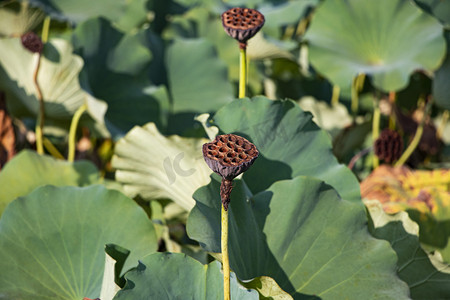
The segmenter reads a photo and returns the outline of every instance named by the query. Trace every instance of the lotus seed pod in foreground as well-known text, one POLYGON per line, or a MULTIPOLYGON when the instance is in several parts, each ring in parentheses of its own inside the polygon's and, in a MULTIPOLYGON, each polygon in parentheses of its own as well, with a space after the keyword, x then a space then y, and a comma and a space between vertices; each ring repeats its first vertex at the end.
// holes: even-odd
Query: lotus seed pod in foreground
POLYGON ((253 9, 243 8, 236 7, 238 8, 232 8, 228 10, 222 14, 222 23, 224 28, 228 35, 239 41, 243 45, 245 45, 249 39, 253 37, 262 27, 264 25, 265 19, 263 15, 259 12, 253 9))
POLYGON ((232 180, 240 174, 244 172, 253 164, 254 160, 258 157, 259 153, 255 145, 244 138, 233 134, 229 134, 225 135, 220 135, 216 137, 214 141, 203 145, 203 155, 206 162, 210 168, 224 179, 228 180, 232 180))

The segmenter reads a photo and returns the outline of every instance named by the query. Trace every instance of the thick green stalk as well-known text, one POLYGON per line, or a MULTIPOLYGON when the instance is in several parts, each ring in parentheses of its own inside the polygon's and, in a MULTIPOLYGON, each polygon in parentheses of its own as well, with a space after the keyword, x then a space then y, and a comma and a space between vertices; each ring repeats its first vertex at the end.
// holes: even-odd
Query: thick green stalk
POLYGON ((332 94, 331 102, 332 106, 337 106, 335 105, 339 104, 340 87, 338 85, 334 85, 333 87, 332 94))
POLYGON ((239 75, 240 73, 239 80, 239 98, 244 98, 246 95, 247 72, 247 60, 246 49, 246 45, 244 45, 240 44, 240 70, 239 75))
POLYGON ((66 159, 70 162, 74 162, 76 143, 76 132, 78 125, 80 119, 82 115, 87 109, 87 106, 88 105, 84 104, 78 108, 73 117, 71 122, 69 134, 68 148, 69 146, 68 155, 68 159, 66 159))
POLYGON ((41 90, 38 81, 38 75, 40 67, 41 54, 39 52, 38 57, 38 59, 36 67, 34 73, 33 78, 36 89, 37 96, 39 103, 39 109, 35 128, 37 153, 42 155, 43 153, 44 155, 43 140, 43 133, 44 119, 45 113, 44 102, 41 90))
MULTIPOLYGON (((376 139, 379 137, 380 119, 380 114, 381 116, 380 110, 379 103, 377 100, 374 105, 373 119, 372 122, 372 143, 375 143, 376 139)), ((378 167, 379 165, 379 160, 378 158, 375 154, 373 157, 373 167, 374 169, 378 167)))
POLYGON ((224 300, 230 300, 230 268, 229 264, 228 245, 228 210, 226 210, 222 204, 221 221, 221 245, 222 259, 224 279, 224 300))
MULTIPOLYGON (((38 81, 38 75, 40 66, 41 56, 41 52, 38 55, 38 60, 33 77, 39 103, 39 108, 36 125, 35 129, 36 137, 36 146, 38 154, 44 154, 43 139, 43 131, 45 114, 45 110, 44 101, 40 87, 38 81)), ((48 39, 48 35, 50 24, 50 17, 47 16, 44 21, 43 25, 42 34, 42 43, 46 43, 48 39)))
POLYGON ((425 121, 430 110, 432 101, 428 101, 428 102, 425 107, 422 119, 418 126, 415 134, 413 139, 405 151, 399 159, 395 164, 396 165, 393 166, 398 167, 402 165, 405 164, 408 159, 412 154, 419 144, 421 137, 422 137, 425 121))

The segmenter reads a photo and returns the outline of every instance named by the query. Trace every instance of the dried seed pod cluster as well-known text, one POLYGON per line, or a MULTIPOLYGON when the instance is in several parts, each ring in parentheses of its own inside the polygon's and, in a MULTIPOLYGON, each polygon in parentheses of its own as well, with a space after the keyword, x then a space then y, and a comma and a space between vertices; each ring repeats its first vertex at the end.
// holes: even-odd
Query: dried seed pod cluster
POLYGON ((246 44, 246 42, 258 32, 264 24, 265 20, 264 16, 256 10, 247 8, 242 8, 236 7, 228 10, 222 14, 222 23, 224 28, 228 35, 239 41, 242 44, 246 44))
POLYGON ((203 155, 208 166, 215 172, 223 177, 224 179, 231 180, 243 172, 247 170, 258 156, 259 153, 255 145, 244 138, 233 134, 229 134, 225 135, 221 135, 216 137, 214 141, 203 145, 203 155))
POLYGON ((374 144, 374 149, 375 155, 379 158, 383 160, 387 163, 392 163, 400 158, 403 151, 403 141, 401 137, 398 132, 388 129, 384 129, 381 133, 379 137, 374 144))
POLYGON ((41 53, 43 48, 43 43, 39 36, 32 32, 28 32, 21 36, 21 41, 23 46, 30 51, 34 53, 41 53))

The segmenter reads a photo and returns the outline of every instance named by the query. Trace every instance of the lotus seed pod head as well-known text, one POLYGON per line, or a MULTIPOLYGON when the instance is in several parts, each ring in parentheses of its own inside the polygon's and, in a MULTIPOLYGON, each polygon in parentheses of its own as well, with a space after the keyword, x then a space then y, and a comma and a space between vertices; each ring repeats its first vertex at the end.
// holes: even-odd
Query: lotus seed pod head
POLYGON ((389 164, 399 159, 403 151, 403 141, 399 133, 395 131, 388 129, 384 129, 374 144, 374 151, 376 156, 380 159, 384 160, 384 162, 389 164))
POLYGON ((256 10, 247 8, 242 8, 236 7, 228 10, 222 14, 222 23, 225 30, 228 35, 239 41, 240 45, 245 45, 249 39, 253 37, 262 27, 264 25, 265 19, 263 15, 256 10))
POLYGON ((34 53, 41 53, 43 48, 43 43, 39 36, 32 32, 24 33, 21 37, 21 41, 23 46, 30 51, 34 53))
POLYGON ((210 168, 224 179, 228 180, 232 180, 239 175, 247 170, 253 163, 259 154, 256 146, 244 138, 233 134, 228 134, 226 135, 219 135, 211 142, 203 145, 203 155, 206 162, 210 168))

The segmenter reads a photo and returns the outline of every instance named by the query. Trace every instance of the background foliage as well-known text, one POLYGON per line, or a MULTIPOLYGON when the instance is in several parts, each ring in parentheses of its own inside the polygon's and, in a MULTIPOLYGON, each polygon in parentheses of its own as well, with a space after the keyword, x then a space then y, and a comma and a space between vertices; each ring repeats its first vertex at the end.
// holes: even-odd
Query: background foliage
POLYGON ((169 0, 93 1, 43 0, 9 0, 0 2, 0 298, 110 299, 185 298, 205 299, 220 298, 223 292, 220 265, 220 219, 219 178, 208 169, 201 154, 201 146, 217 134, 238 133, 254 143, 261 152, 253 167, 235 182, 230 205, 230 244, 233 299, 400 299, 450 299, 449 282, 450 195, 447 170, 450 159, 450 137, 447 123, 450 104, 450 8, 446 1, 410 0, 281 0, 169 0), (234 5, 255 8, 265 14, 266 22, 260 33, 249 41, 248 98, 236 99, 239 67, 238 44, 223 32, 220 14, 234 5), (380 130, 387 128, 398 131, 404 145, 417 144, 400 169, 385 165, 378 168, 373 146, 380 130), (35 153, 40 96, 36 81, 44 98, 44 156, 35 153), (32 53, 21 44, 21 36, 31 30, 46 40, 42 54, 32 53), (76 161, 65 160, 72 146, 76 146, 76 161), (80 111, 82 115, 79 124, 72 122, 80 111), (198 281, 205 282, 201 289, 193 288, 198 281))

